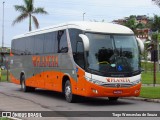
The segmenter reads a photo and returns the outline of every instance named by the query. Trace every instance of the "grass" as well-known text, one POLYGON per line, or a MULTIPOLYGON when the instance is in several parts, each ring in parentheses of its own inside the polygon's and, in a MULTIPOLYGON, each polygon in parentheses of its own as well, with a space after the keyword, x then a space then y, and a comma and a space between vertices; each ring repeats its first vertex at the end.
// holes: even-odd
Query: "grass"
POLYGON ((10 120, 12 119, 6 118, 0 118, 0 120, 10 120))
POLYGON ((153 63, 149 62, 141 62, 141 67, 146 71, 153 71, 154 70, 153 63))
POLYGON ((140 97, 147 98, 156 99, 160 99, 160 87, 142 87, 141 90, 140 97))
MULTIPOLYGON (((144 70, 144 72, 142 74, 142 83, 145 84, 153 84, 154 76, 153 69, 154 71, 153 64, 154 63, 148 62, 141 62, 141 66, 144 70)), ((156 83, 159 84, 160 84, 160 72, 156 72, 156 83)))
MULTIPOLYGON (((153 84, 154 76, 153 78, 154 74, 154 73, 150 71, 151 72, 143 72, 142 75, 142 84, 153 84)), ((156 72, 156 84, 160 84, 160 72, 156 72)))
POLYGON ((1 78, 0 82, 6 82, 7 80, 7 71, 5 70, 0 71, 3 72, 1 74, 1 78))

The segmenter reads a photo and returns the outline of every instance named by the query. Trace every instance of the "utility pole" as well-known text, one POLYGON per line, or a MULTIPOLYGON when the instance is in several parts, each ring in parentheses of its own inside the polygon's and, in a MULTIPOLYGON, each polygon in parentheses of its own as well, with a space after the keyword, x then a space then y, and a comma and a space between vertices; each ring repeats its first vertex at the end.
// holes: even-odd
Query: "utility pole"
POLYGON ((157 72, 159 72, 160 68, 160 62, 159 64, 160 58, 160 54, 159 56, 160 52, 160 46, 159 48, 160 42, 160 33, 158 33, 157 42, 157 55, 158 53, 157 58, 158 58, 157 67, 157 72))
MULTIPOLYGON (((151 52, 151 61, 153 61, 153 69, 154 67, 153 74, 153 85, 155 88, 156 80, 156 70, 157 56, 157 49, 156 45, 157 43, 157 39, 153 41, 153 50, 151 52)), ((158 36, 157 35, 157 37, 158 37, 158 36)))
POLYGON ((84 15, 87 13, 83 13, 83 22, 84 20, 84 15))
POLYGON ((2 20, 3 18, 2 23, 2 51, 3 53, 4 41, 4 6, 5 2, 3 0, 3 13, 2 20))
POLYGON ((160 57, 159 53, 160 55, 159 49, 160 51, 159 45, 160 45, 158 41, 158 43, 157 46, 158 44, 157 49, 157 55, 158 53, 157 58, 158 58, 157 65, 157 70, 159 73, 160 69, 160 57))

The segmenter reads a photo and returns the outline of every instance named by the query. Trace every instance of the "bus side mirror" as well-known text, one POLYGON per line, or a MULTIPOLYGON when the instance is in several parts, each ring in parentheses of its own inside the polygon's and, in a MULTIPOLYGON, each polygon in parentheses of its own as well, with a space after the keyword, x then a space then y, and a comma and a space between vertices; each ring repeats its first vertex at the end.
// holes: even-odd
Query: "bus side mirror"
POLYGON ((144 45, 141 39, 140 38, 136 38, 139 46, 140 48, 140 53, 142 54, 144 51, 144 45))
POLYGON ((79 36, 82 40, 84 45, 84 49, 85 51, 89 51, 89 40, 87 36, 83 34, 79 34, 79 36))

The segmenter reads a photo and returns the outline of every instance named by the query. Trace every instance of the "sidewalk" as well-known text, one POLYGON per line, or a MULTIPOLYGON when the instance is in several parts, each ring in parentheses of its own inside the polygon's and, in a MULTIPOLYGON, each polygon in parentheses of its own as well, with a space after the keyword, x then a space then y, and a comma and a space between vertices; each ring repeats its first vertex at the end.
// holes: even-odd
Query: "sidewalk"
POLYGON ((125 97, 121 99, 126 99, 135 100, 144 101, 151 102, 160 103, 160 99, 152 99, 139 97, 125 97))

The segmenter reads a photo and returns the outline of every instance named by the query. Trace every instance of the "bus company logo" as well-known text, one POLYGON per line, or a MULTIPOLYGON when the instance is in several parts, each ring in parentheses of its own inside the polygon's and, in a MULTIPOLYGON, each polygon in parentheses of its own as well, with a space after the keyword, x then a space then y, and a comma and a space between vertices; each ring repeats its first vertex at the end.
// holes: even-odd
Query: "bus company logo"
POLYGON ((131 81, 127 78, 106 78, 107 82, 112 83, 119 83, 120 82, 129 83, 131 81))
POLYGON ((32 63, 34 67, 58 67, 58 56, 32 56, 32 63))
POLYGON ((115 84, 115 87, 120 88, 122 86, 119 84, 115 84))

